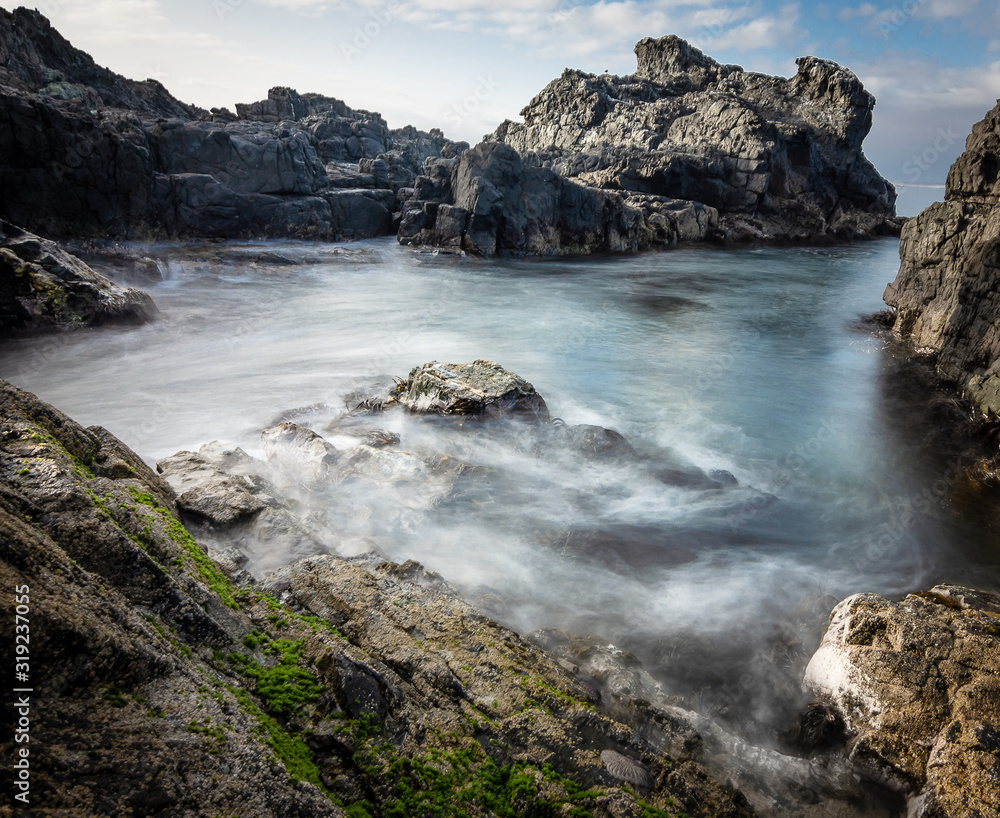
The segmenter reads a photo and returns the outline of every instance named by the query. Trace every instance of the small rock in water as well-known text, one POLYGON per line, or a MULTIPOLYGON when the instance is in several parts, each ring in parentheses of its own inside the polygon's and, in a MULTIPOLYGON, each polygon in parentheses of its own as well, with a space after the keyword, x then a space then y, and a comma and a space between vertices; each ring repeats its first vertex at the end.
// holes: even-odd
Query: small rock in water
POLYGON ((617 779, 641 788, 648 788, 652 786, 653 780, 648 768, 643 764, 629 757, 612 750, 604 750, 601 754, 601 759, 611 775, 617 779))

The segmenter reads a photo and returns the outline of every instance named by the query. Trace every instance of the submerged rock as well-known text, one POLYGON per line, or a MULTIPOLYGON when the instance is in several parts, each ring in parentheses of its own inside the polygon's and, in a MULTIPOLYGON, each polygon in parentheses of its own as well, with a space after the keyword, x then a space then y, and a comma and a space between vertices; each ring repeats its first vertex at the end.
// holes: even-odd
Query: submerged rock
POLYGON ((548 410, 544 401, 531 384, 493 361, 477 360, 471 363, 456 364, 432 362, 413 369, 405 382, 400 384, 393 396, 396 401, 414 412, 432 414, 500 417, 509 416, 535 420, 548 420, 548 410))
POLYGON ((0 220, 0 337, 113 323, 140 324, 150 321, 158 312, 151 297, 140 290, 119 286, 52 242, 0 220))
POLYGON ((834 706, 850 737, 847 747, 848 757, 862 775, 898 790, 908 798, 907 815, 913 818, 953 818, 995 814, 1000 808, 1000 596, 955 586, 937 586, 930 591, 912 594, 896 604, 872 593, 848 597, 834 609, 823 642, 806 669, 805 683, 834 706))
POLYGON ((893 331, 918 349, 935 353, 937 370, 964 390, 981 412, 1000 417, 1000 302, 997 297, 1000 269, 1000 102, 974 128, 967 141, 965 152, 955 161, 948 173, 944 202, 935 203, 907 223, 901 236, 900 267, 895 280, 885 289, 884 300, 894 311, 893 331))

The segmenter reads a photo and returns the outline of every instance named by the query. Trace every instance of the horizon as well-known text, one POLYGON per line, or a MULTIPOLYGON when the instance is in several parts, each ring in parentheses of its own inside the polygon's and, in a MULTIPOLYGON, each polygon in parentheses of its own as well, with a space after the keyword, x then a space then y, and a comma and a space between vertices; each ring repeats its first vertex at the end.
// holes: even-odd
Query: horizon
MULTIPOLYGON (((519 111, 565 68, 625 75, 635 72, 634 44, 643 37, 676 34, 721 63, 737 63, 749 71, 787 77, 795 74, 795 58, 810 55, 832 60, 853 71, 876 97, 873 128, 864 143, 865 155, 898 190, 897 213, 911 217, 942 197, 948 168, 964 148, 966 136, 1000 98, 1000 33, 1000 3, 975 0, 914 0, 843 7, 762 0, 597 0, 515 0, 500 10, 485 0, 174 0, 42 0, 36 6, 63 36, 108 69, 135 80, 157 79, 178 99, 207 109, 263 100, 271 87, 284 86, 343 99, 352 108, 379 112, 391 127, 441 128, 447 137, 477 143, 506 119, 520 121, 519 111)), ((10 11, 22 4, 0 1, 0 6, 10 11)))

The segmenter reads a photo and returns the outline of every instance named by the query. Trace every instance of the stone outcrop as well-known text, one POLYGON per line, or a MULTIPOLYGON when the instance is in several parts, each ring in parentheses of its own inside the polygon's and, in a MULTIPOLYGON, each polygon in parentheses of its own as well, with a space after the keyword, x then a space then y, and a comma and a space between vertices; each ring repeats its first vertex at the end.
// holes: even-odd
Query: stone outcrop
POLYGON ((141 324, 151 320, 157 311, 152 299, 144 292, 119 286, 55 244, 0 219, 0 337, 113 323, 141 324))
POLYGON ((721 229, 729 238, 800 239, 848 238, 893 230, 895 192, 864 156, 861 143, 871 128, 874 99, 852 72, 831 62, 813 57, 799 58, 797 74, 788 80, 744 71, 737 65, 721 65, 676 36, 643 40, 636 45, 638 72, 625 78, 569 70, 542 90, 522 112, 524 123, 504 122, 490 138, 514 147, 528 163, 552 169, 565 177, 602 190, 620 191, 630 203, 635 194, 699 203, 719 211, 721 229))
POLYGON ((937 371, 963 389, 982 413, 1000 416, 1000 301, 996 290, 1000 275, 1000 103, 975 125, 967 140, 965 152, 954 162, 947 177, 945 200, 931 205, 917 217, 908 221, 901 236, 899 275, 886 289, 884 299, 894 311, 894 331, 918 349, 936 354, 937 371))
POLYGON ((665 245, 705 239, 719 223, 716 209, 696 203, 667 200, 653 196, 627 197, 622 193, 600 190, 569 180, 549 168, 528 164, 512 147, 498 142, 485 142, 455 159, 428 160, 424 175, 417 179, 412 196, 401 205, 400 243, 415 246, 426 245, 477 255, 544 256, 639 250, 656 244, 665 245))
POLYGON ((100 67, 58 34, 40 13, 23 9, 0 12, 0 217, 52 237, 208 237, 212 238, 293 237, 341 240, 393 233, 400 189, 411 187, 427 158, 458 155, 468 145, 447 140, 440 131, 391 130, 378 113, 353 110, 340 100, 279 87, 271 89, 267 101, 238 106, 240 117, 217 108, 210 113, 177 101, 157 81, 134 82, 100 67))
POLYGON ((954 818, 996 814, 1000 807, 1000 596, 953 586, 937 586, 928 592, 916 593, 896 604, 872 593, 849 597, 834 609, 823 642, 806 670, 806 684, 826 699, 842 719, 849 736, 847 753, 856 770, 865 777, 898 790, 908 798, 907 815, 913 818, 954 818))
MULTIPOLYGON (((28 393, 0 380, 0 580, 29 612, 31 654, 21 658, 30 693, 30 808, 59 814, 309 816, 554 814, 727 816, 745 818, 756 814, 742 794, 713 780, 690 754, 672 754, 596 704, 592 693, 560 661, 463 603, 443 579, 413 563, 393 564, 370 553, 353 561, 331 554, 313 556, 284 569, 266 586, 255 585, 245 574, 223 572, 179 522, 177 498, 169 485, 103 428, 83 428, 28 393)), ((242 499, 230 514, 221 498, 235 495, 205 463, 242 460, 238 452, 213 451, 198 464, 204 481, 191 480, 183 494, 185 505, 222 525, 236 524, 267 501, 242 499), (215 484, 214 496, 195 487, 215 484)), ((5 632, 14 633, 15 607, 7 604, 0 615, 5 632)), ((3 752, 10 758, 16 745, 8 734, 3 752)))

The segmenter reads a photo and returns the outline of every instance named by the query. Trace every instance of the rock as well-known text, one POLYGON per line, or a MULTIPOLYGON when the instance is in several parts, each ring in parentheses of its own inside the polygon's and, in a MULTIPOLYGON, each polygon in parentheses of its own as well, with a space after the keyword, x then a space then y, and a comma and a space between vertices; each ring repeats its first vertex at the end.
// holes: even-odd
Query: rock
POLYGON ((0 205, 0 216, 53 237, 184 238, 307 238, 338 241, 392 234, 398 205, 396 191, 412 186, 427 157, 456 156, 466 145, 448 140, 440 131, 390 130, 379 114, 352 110, 341 100, 274 87, 265 102, 237 106, 239 117, 219 108, 210 113, 178 102, 157 81, 133 82, 95 65, 92 59, 62 38, 39 12, 20 9, 13 13, 0 9, 0 205), (356 169, 349 177, 339 170, 346 161, 356 169))
POLYGON ((630 200, 623 194, 596 190, 566 179, 549 168, 525 165, 516 150, 498 142, 484 142, 453 160, 441 160, 428 164, 425 174, 416 180, 413 196, 403 204, 399 235, 400 243, 413 246, 428 245, 480 255, 544 256, 639 250, 650 245, 703 240, 717 224, 717 212, 698 204, 645 196, 630 200))
MULTIPOLYGON (((633 76, 620 77, 569 70, 542 90, 522 112, 524 123, 504 122, 490 138, 514 147, 525 159, 596 188, 625 192, 624 205, 644 209, 650 202, 635 195, 683 201, 719 212, 719 228, 731 238, 804 239, 873 235, 896 227, 886 222, 894 216, 895 191, 865 158, 861 145, 871 126, 874 100, 853 73, 831 62, 811 57, 799 58, 797 75, 787 80, 743 71, 739 66, 719 64, 680 38, 643 39, 635 47, 639 68, 633 76)), ((713 230, 679 230, 673 240, 703 240, 713 230)))
MULTIPOLYGON (((296 513, 291 498, 283 496, 270 478, 281 476, 281 471, 273 474, 267 463, 254 459, 240 449, 229 449, 216 442, 202 446, 198 453, 181 452, 157 462, 157 470, 177 494, 177 505, 185 520, 207 547, 210 555, 219 562, 234 560, 252 578, 259 579, 294 560, 334 552, 341 539, 340 535, 322 515, 296 513)), ((308 462, 297 465, 308 470, 308 462)), ((288 450, 282 450, 282 455, 289 456, 288 450)))
POLYGON ((498 417, 511 416, 534 420, 548 420, 548 411, 544 401, 531 384, 492 361, 478 360, 471 363, 455 364, 432 362, 413 369, 405 382, 399 386, 393 396, 397 402, 405 406, 413 412, 450 415, 464 415, 498 417))
POLYGON ((298 481, 321 481, 331 478, 333 468, 341 457, 337 449, 319 435, 311 430, 293 423, 287 422, 263 431, 261 436, 263 448, 268 461, 284 473, 298 481))
POLYGON ((846 750, 856 769, 866 777, 897 789, 908 797, 908 815, 917 818, 945 818, 996 813, 1000 803, 1000 596, 953 586, 937 586, 930 591, 911 595, 896 604, 871 593, 848 597, 834 609, 823 641, 806 670, 806 686, 831 701, 851 737, 846 750))
POLYGON ((893 331, 916 349, 935 353, 937 370, 964 391, 982 413, 1000 416, 1000 304, 997 293, 1000 236, 1000 102, 974 128, 967 141, 965 152, 955 161, 948 174, 944 201, 933 204, 903 227, 900 248, 900 268, 895 280, 885 289, 884 300, 895 312, 893 331))
POLYGON ((152 320, 158 311, 151 298, 144 292, 119 286, 52 242, 0 220, 0 337, 114 323, 141 324, 152 320))
MULTIPOLYGON (((499 805, 521 814, 558 814, 572 810, 617 818, 680 806, 694 818, 755 816, 743 795, 713 779, 691 758, 674 758, 634 733, 632 727, 593 707, 589 695, 557 660, 465 604, 441 577, 412 562, 398 565, 367 555, 352 561, 321 555, 289 565, 265 586, 237 589, 178 521, 173 490, 140 459, 103 429, 84 429, 35 397, 0 380, 0 581, 30 610, 31 652, 23 660, 31 685, 31 805, 66 814, 139 816, 166 813, 315 817, 368 814, 437 815, 459 804, 468 815, 491 815, 499 805), (648 769, 642 801, 610 772, 619 755, 648 769)), ((175 461, 186 490, 219 481, 214 471, 257 467, 245 453, 216 446, 175 461)), ((4 606, 3 626, 13 633, 15 604, 4 606)))

